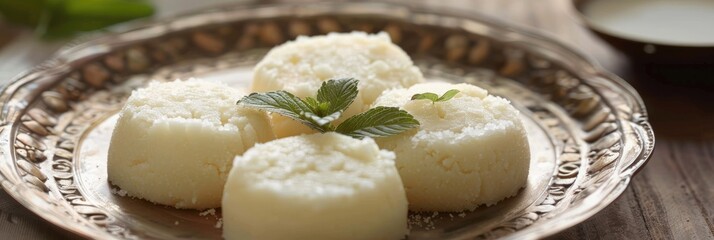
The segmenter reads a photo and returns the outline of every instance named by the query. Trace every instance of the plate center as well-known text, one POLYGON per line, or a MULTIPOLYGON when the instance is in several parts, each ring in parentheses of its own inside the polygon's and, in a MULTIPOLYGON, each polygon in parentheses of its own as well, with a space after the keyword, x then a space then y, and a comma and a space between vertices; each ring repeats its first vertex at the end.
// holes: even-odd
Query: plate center
MULTIPOLYGON (((196 210, 180 210, 125 196, 119 188, 110 184, 107 179, 107 154, 112 132, 118 117, 116 111, 109 113, 87 129, 78 143, 78 149, 75 161, 75 172, 80 190, 87 200, 95 204, 118 222, 132 229, 141 229, 133 234, 154 238, 221 238, 221 230, 218 223, 220 216, 220 209, 215 209, 215 215, 196 210)), ((531 114, 523 112, 522 119, 527 132, 531 149, 531 161, 529 179, 526 187, 516 196, 505 200, 494 206, 488 207, 481 207, 472 212, 456 213, 410 213, 411 239, 425 239, 452 234, 464 234, 451 229, 465 229, 464 226, 476 226, 469 228, 469 234, 483 233, 503 222, 518 216, 544 195, 552 177, 557 158, 554 145, 547 132, 531 114)), ((177 78, 186 79, 193 76, 210 81, 223 82, 234 87, 247 87, 252 74, 249 66, 232 68, 190 75, 177 74, 171 71, 161 71, 147 79, 172 80, 177 78)), ((439 76, 425 74, 429 81, 459 81, 439 76)), ((519 105, 517 96, 513 96, 512 101, 522 111, 528 111, 519 105)))

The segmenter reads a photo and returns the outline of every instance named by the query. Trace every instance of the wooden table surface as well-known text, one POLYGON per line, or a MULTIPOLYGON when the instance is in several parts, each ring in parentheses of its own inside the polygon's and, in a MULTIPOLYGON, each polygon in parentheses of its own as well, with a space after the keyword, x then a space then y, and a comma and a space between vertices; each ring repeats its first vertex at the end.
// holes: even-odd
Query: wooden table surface
MULTIPOLYGON (((536 28, 594 57, 608 70, 620 76, 632 84, 642 96, 647 107, 656 138, 656 148, 649 163, 635 176, 626 191, 612 204, 588 220, 551 237, 553 239, 714 239, 714 152, 714 76, 705 76, 707 81, 697 84, 681 84, 685 79, 672 79, 665 81, 653 78, 633 67, 623 55, 610 47, 583 28, 567 0, 484 0, 478 1, 459 0, 448 2, 462 9, 467 9, 517 24, 536 28)), ((50 43, 35 41, 29 33, 0 23, 0 83, 44 59, 61 45, 63 41, 50 43)), ((75 237, 45 222, 22 207, 4 192, 0 190, 0 239, 18 238, 27 239, 63 239, 75 237)), ((173 14, 170 5, 164 4, 159 7, 161 15, 173 14)), ((422 0, 430 4, 443 4, 444 1, 422 0)))

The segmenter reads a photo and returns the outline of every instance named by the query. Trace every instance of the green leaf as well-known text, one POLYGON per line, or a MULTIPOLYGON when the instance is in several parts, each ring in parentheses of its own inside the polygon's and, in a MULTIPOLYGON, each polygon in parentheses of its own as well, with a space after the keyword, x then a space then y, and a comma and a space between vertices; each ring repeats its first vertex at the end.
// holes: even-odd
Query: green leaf
POLYGON ((335 128, 330 123, 337 120, 355 99, 358 92, 357 87, 358 81, 354 79, 339 79, 324 82, 318 92, 316 98, 308 97, 301 99, 286 91, 281 91, 262 93, 253 93, 244 97, 236 103, 249 107, 280 114, 298 121, 320 132, 335 131, 355 138, 374 137, 383 137, 398 134, 419 125, 418 121, 407 112, 395 107, 380 107, 374 108, 350 118, 335 128))
POLYGON ((438 102, 442 102, 447 101, 451 99, 457 94, 461 91, 456 89, 452 89, 445 92, 440 98, 437 94, 429 92, 424 93, 416 94, 412 96, 411 100, 414 100, 427 99, 432 101, 432 103, 438 102))
POLYGON ((124 21, 137 18, 150 16, 154 14, 154 8, 149 2, 133 0, 63 0, 63 5, 61 9, 64 17, 65 16, 70 19, 97 19, 114 20, 114 22, 124 21))
POLYGON ((395 107, 376 107, 365 112, 354 116, 348 119, 338 126, 335 131, 355 138, 374 137, 384 137, 398 134, 418 126, 419 122, 411 115, 405 111, 395 107))
POLYGON ((316 115, 321 116, 325 116, 330 115, 329 110, 330 106, 330 102, 321 102, 311 97, 306 97, 303 101, 310 106, 310 107, 316 115))
POLYGON ((288 92, 284 91, 275 91, 277 92, 257 93, 253 93, 247 96, 245 96, 236 103, 244 105, 243 106, 255 108, 270 112, 276 113, 293 119, 303 123, 312 128, 318 131, 323 132, 328 131, 319 122, 310 117, 306 118, 305 116, 310 116, 315 115, 310 106, 299 98, 288 92))
POLYGON ((452 98, 461 91, 458 90, 456 89, 452 89, 446 92, 440 97, 436 100, 438 102, 450 100, 452 98))
POLYGON ((330 103, 327 110, 322 116, 345 110, 352 104, 358 93, 358 83, 359 81, 353 78, 343 78, 341 79, 333 79, 323 82, 317 94, 317 101, 330 103))
POLYGON ((121 22, 153 15, 155 10, 151 3, 141 0, 0 0, 0 13, 7 21, 28 26, 34 28, 36 33, 45 37, 57 37, 66 36, 80 32, 94 30, 110 26, 121 22))
POLYGON ((319 107, 320 103, 314 98, 310 97, 306 97, 303 101, 304 102, 315 112, 319 107))
POLYGON ((437 101, 439 97, 437 94, 428 92, 426 93, 422 93, 413 95, 411 98, 411 100, 418 100, 425 99, 433 101, 431 102, 435 102, 437 101))

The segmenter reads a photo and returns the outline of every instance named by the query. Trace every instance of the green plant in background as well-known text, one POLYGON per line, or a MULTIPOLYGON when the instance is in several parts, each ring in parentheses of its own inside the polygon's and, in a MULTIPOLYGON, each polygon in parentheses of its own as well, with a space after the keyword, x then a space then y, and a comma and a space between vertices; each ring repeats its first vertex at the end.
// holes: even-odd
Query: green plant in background
POLYGON ((150 3, 140 0, 0 0, 0 14, 5 21, 34 28, 37 34, 44 37, 57 37, 68 36, 76 33, 100 29, 118 23, 138 18, 150 16, 154 14, 154 8, 150 3))

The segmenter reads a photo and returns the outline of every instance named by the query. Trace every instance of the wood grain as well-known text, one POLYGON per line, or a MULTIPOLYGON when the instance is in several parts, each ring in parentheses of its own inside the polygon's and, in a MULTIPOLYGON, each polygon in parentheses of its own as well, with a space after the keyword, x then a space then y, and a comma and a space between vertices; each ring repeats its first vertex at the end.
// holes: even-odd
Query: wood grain
MULTIPOLYGON (((656 134, 656 147, 651 160, 640 173, 633 178, 630 187, 612 204, 588 220, 551 237, 551 239, 714 239, 714 96, 711 84, 703 86, 680 84, 687 79, 663 81, 647 75, 641 68, 630 63, 621 53, 614 50, 583 27, 570 7, 570 0, 452 0, 445 2, 460 9, 477 12, 519 25, 531 27, 547 33, 575 48, 592 56, 605 68, 629 81, 641 94, 650 113, 650 119, 656 134)), ((16 209, 14 213, 0 212, 0 221, 28 222, 28 229, 44 233, 40 235, 26 235, 23 239, 68 238, 74 237, 54 228, 15 203, 4 207, 16 209)), ((0 47, 13 39, 16 31, 10 35, 7 27, 0 23, 0 47)), ((443 7, 445 1, 415 0, 430 5, 443 7)), ((43 58, 27 49, 25 55, 34 57, 35 64, 43 58)), ((0 227, 0 239, 9 236, 5 228, 0 227)), ((13 75, 23 70, 13 66, 13 75)), ((0 56, 10 50, 0 48, 0 56)), ((714 76, 705 76, 713 82, 714 76)))

